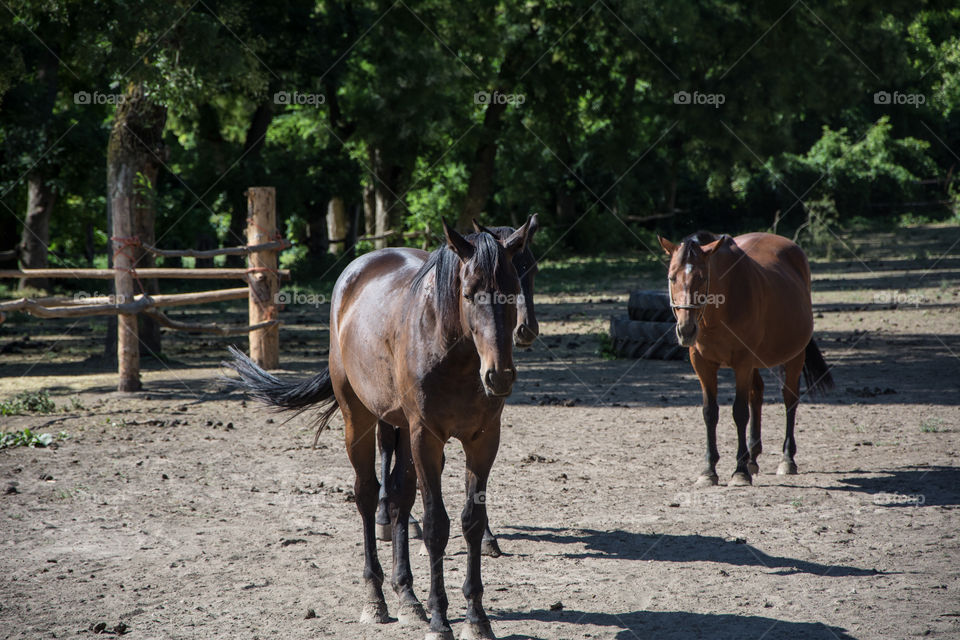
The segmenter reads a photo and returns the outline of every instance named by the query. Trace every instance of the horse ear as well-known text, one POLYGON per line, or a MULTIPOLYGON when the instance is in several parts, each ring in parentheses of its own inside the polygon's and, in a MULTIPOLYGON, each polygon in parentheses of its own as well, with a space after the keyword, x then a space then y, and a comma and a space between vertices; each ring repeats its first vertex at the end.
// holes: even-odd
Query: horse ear
POLYGON ((512 258, 516 254, 523 250, 526 246, 529 238, 531 234, 530 229, 534 218, 530 218, 523 225, 507 238, 503 242, 504 249, 508 256, 512 258))
POLYGON ((477 218, 472 218, 473 227, 475 232, 478 233, 482 233, 484 229, 481 226, 476 219, 477 218))
POLYGON ((718 249, 720 245, 724 244, 731 237, 723 233, 717 240, 706 245, 701 246, 701 249, 704 255, 708 256, 718 249))
POLYGON ((447 246, 459 257, 462 262, 467 262, 472 258, 475 252, 475 247, 453 228, 449 226, 444 218, 441 218, 447 246))
POLYGON ((535 233, 539 228, 538 218, 538 214, 534 213, 528 220, 529 223, 528 242, 532 242, 533 237, 535 233))
POLYGON ((675 244, 664 238, 658 235, 657 237, 659 242, 661 246, 668 255, 671 255, 677 248, 675 244))

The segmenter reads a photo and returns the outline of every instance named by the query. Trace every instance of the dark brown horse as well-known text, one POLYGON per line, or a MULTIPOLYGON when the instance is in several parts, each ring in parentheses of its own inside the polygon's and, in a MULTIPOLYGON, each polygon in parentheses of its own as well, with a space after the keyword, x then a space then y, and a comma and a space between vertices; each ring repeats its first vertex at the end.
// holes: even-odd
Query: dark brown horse
POLYGON ((729 485, 749 485, 759 470, 757 458, 761 451, 761 412, 764 385, 759 369, 782 365, 782 395, 786 410, 786 434, 778 474, 796 474, 794 429, 801 371, 805 375, 808 391, 830 389, 833 385, 832 377, 813 337, 810 269, 804 252, 787 238, 765 233, 754 233, 733 237, 698 231, 677 245, 661 237, 660 244, 669 256, 668 281, 671 303, 677 319, 677 336, 681 345, 690 347, 690 360, 702 386, 704 419, 707 431, 706 464, 697 481, 698 486, 718 484, 716 434, 719 411, 717 400, 717 376, 720 366, 734 369, 736 389, 733 412, 738 438, 737 464, 729 485), (746 433, 748 418, 750 423, 749 442, 746 433))
MULTIPOLYGON (((537 215, 535 214, 529 219, 527 244, 521 251, 514 255, 512 260, 521 282, 522 298, 517 309, 517 324, 514 334, 514 343, 517 348, 530 347, 539 334, 539 328, 534 309, 534 282, 537 271, 536 260, 530 248, 532 244, 534 235, 539 227, 537 215)), ((378 428, 378 441, 382 478, 389 477, 396 444, 396 428, 378 428)), ((379 496, 379 505, 376 518, 378 539, 385 540, 393 539, 388 506, 389 502, 387 486, 382 484, 379 496)), ((476 234, 487 232, 503 242, 516 232, 515 228, 507 226, 491 227, 483 227, 474 220, 474 234, 468 235, 467 240, 472 241, 476 234)), ((502 553, 497 540, 488 525, 485 529, 481 545, 481 554, 498 558, 502 553)), ((417 521, 411 516, 409 525, 416 530, 417 521)))
POLYGON ((516 378, 511 349, 521 284, 511 259, 527 245, 530 221, 502 242, 485 232, 468 240, 444 224, 446 245, 426 257, 422 251, 398 248, 375 251, 353 261, 336 281, 331 304, 329 369, 303 382, 282 382, 235 350, 231 366, 241 375, 240 384, 260 400, 283 409, 301 409, 318 403, 323 407, 321 430, 338 408, 344 417, 347 453, 355 471, 355 497, 363 523, 366 596, 360 622, 388 622, 387 606, 382 592, 383 572, 377 556, 375 525, 379 486, 376 473, 376 430, 397 427, 396 464, 386 480, 393 539, 393 587, 399 598, 398 617, 403 624, 427 620, 413 589, 408 540, 408 518, 419 484, 424 502, 423 535, 430 557, 429 638, 452 639, 443 574, 443 557, 449 534, 449 520, 441 495, 442 448, 451 437, 461 441, 466 459, 466 501, 461 517, 463 535, 468 546, 466 579, 462 588, 467 601, 466 620, 461 638, 494 638, 482 601, 480 542, 487 523, 485 493, 488 476, 499 446, 501 410, 516 378))

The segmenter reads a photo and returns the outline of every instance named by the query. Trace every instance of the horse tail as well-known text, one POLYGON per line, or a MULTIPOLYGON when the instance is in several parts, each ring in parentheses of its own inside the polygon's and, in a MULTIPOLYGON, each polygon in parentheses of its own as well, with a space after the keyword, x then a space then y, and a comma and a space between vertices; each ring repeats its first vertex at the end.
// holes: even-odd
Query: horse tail
POLYGON ((812 337, 806 346, 803 373, 806 387, 809 393, 826 393, 835 387, 830 368, 827 364, 818 346, 812 337))
POLYGON ((241 378, 221 376, 222 380, 232 386, 242 388, 257 400, 274 408, 279 411, 295 410, 299 413, 314 405, 320 404, 321 412, 314 444, 339 407, 333 388, 329 373, 329 368, 324 368, 320 373, 306 380, 284 382, 261 368, 236 347, 229 346, 232 361, 222 361, 221 365, 237 372, 241 378))

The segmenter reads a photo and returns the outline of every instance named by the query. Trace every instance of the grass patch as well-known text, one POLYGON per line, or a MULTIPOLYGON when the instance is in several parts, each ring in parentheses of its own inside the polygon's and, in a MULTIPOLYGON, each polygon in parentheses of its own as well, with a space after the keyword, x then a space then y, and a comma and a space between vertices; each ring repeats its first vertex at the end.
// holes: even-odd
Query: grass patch
POLYGON ((546 259, 539 262, 539 270, 536 281, 536 293, 598 292, 605 290, 617 290, 634 285, 629 284, 662 276, 665 280, 666 272, 660 261, 654 256, 646 252, 639 252, 635 254, 621 255, 575 256, 558 259, 546 259))
POLYGON ((613 347, 612 338, 606 333, 596 333, 595 335, 599 342, 597 350, 597 355, 603 360, 616 360, 618 356, 613 347))
POLYGON ((20 446, 32 447, 46 447, 58 440, 66 439, 69 436, 63 431, 56 435, 48 433, 37 433, 32 431, 28 428, 24 428, 23 430, 10 432, 4 432, 0 431, 0 449, 9 448, 20 446))
POLYGON ((920 427, 921 432, 926 433, 937 433, 941 431, 943 426, 943 420, 940 418, 929 418, 922 421, 920 427))

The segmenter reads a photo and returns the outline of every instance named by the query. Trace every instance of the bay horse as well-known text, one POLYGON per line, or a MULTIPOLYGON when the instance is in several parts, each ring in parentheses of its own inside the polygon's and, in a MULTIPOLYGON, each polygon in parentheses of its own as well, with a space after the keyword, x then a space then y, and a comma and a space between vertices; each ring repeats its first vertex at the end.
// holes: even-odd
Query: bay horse
POLYGON ((237 383, 257 399, 280 409, 323 408, 318 434, 339 408, 344 418, 347 455, 355 471, 355 499, 363 524, 366 600, 359 620, 363 623, 386 623, 389 619, 382 588, 384 575, 377 556, 375 524, 379 487, 376 472, 376 430, 396 427, 396 464, 386 479, 393 543, 392 587, 399 597, 398 618, 402 624, 421 624, 428 619, 414 592, 408 544, 407 521, 419 485, 423 501, 423 534, 430 561, 429 625, 428 640, 452 640, 443 572, 444 551, 449 537, 449 519, 440 493, 444 446, 451 437, 459 439, 464 449, 466 464, 466 502, 461 514, 462 532, 468 547, 466 578, 462 589, 468 605, 461 638, 495 638, 482 603, 480 543, 487 523, 485 492, 489 474, 498 450, 502 410, 516 378, 511 341, 517 322, 517 300, 522 287, 511 259, 527 245, 530 220, 502 242, 489 233, 476 234, 468 240, 443 222, 446 245, 430 254, 408 248, 389 248, 371 252, 353 261, 337 279, 331 300, 329 367, 308 380, 285 382, 264 371, 235 348, 232 361, 224 364, 241 375, 237 383))
POLYGON ((759 470, 757 458, 761 452, 761 413, 764 385, 759 369, 782 365, 782 395, 786 410, 786 434, 777 475, 796 474, 794 426, 799 398, 799 377, 803 371, 808 391, 826 391, 834 386, 830 371, 813 337, 810 264, 801 248, 786 238, 768 233, 751 233, 734 237, 701 231, 684 238, 679 245, 657 236, 661 246, 670 257, 668 275, 670 302, 677 321, 676 332, 680 345, 689 347, 690 360, 701 386, 707 438, 706 463, 696 484, 703 487, 718 484, 716 433, 719 411, 717 399, 717 377, 720 366, 734 369, 736 390, 732 411, 738 438, 736 469, 728 485, 735 486, 749 485, 759 470), (748 417, 750 425, 749 441, 746 435, 748 417))
MULTIPOLYGON (((539 227, 537 214, 533 214, 529 219, 528 236, 524 248, 513 256, 512 260, 515 268, 520 277, 522 300, 517 309, 517 324, 514 333, 514 347, 525 348, 531 346, 539 334, 539 325, 536 319, 534 304, 534 280, 537 273, 537 262, 530 248, 535 234, 539 227)), ((389 477, 392 460, 396 445, 396 428, 378 428, 378 447, 380 455, 381 478, 389 477)), ((388 505, 389 501, 386 483, 381 486, 379 497, 379 504, 376 519, 378 540, 392 540, 392 530, 388 505)), ((466 239, 471 240, 475 234, 489 233, 502 242, 507 240, 517 230, 509 226, 485 227, 473 220, 474 234, 468 235, 466 239)), ((492 557, 500 557, 502 553, 497 540, 488 524, 485 529, 481 545, 481 554, 492 557)), ((417 522, 411 514, 409 525, 416 530, 417 522)))

